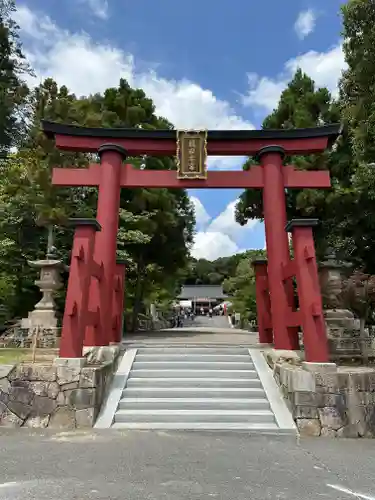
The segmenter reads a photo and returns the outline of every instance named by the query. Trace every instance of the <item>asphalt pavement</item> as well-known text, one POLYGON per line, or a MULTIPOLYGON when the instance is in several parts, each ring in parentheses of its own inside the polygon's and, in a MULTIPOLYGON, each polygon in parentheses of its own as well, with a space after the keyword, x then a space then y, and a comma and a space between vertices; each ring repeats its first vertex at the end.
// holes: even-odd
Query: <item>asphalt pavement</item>
MULTIPOLYGON (((186 500, 216 499, 221 500, 302 500, 331 499, 348 500, 352 499, 375 500, 375 440, 302 439, 292 436, 263 436, 241 432, 179 432, 94 430, 84 431, 16 430, 0 429, 0 500, 186 500)), ((194 321, 194 328, 228 329, 227 318, 219 317, 210 318, 198 316, 194 321)), ((162 333, 169 339, 174 335, 162 333)))
POLYGON ((255 500, 276 499, 280 500, 353 499, 375 500, 375 440, 298 439, 290 436, 260 436, 243 433, 128 431, 77 431, 65 432, 25 430, 1 430, 0 437, 1 467, 0 472, 0 499, 31 500, 98 499, 115 500, 199 500, 216 498, 220 500, 255 500))

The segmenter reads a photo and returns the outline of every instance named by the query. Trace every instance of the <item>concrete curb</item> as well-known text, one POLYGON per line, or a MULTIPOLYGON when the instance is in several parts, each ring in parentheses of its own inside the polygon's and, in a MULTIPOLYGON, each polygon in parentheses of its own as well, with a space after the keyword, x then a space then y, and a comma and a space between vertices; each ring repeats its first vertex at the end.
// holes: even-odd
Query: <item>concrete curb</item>
POLYGON ((102 406, 100 413, 94 427, 96 429, 107 429, 111 427, 124 388, 137 352, 137 349, 129 349, 124 355, 120 363, 117 371, 114 377, 109 391, 108 398, 102 406))
POLYGON ((288 408, 273 377, 272 372, 267 364, 262 351, 255 349, 249 349, 250 356, 257 371, 267 397, 279 428, 285 430, 293 431, 297 434, 297 429, 291 413, 288 408))

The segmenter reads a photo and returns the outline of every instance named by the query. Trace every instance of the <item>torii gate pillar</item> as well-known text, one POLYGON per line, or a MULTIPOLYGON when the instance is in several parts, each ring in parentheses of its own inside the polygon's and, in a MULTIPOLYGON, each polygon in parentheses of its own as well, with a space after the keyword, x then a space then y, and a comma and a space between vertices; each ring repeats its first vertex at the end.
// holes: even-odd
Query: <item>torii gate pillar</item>
POLYGON ((111 334, 113 326, 112 319, 113 286, 116 268, 117 235, 118 231, 121 183, 120 184, 122 163, 128 154, 123 147, 113 144, 104 144, 97 150, 101 160, 100 173, 100 180, 98 193, 97 220, 103 229, 96 234, 95 243, 94 260, 103 265, 103 277, 99 287, 96 280, 91 280, 89 303, 89 310, 94 311, 100 307, 100 327, 96 329, 91 326, 86 327, 85 346, 102 346, 107 345, 112 341, 111 334))
POLYGON ((290 261, 288 236, 285 231, 287 220, 285 194, 285 184, 283 174, 283 159, 285 153, 283 147, 270 145, 263 148, 258 154, 263 171, 263 206, 267 249, 269 290, 271 302, 271 309, 274 343, 275 349, 295 350, 299 349, 298 328, 294 327, 287 327, 287 318, 288 308, 293 308, 293 285, 291 281, 287 285, 287 296, 284 290, 283 266, 290 261))

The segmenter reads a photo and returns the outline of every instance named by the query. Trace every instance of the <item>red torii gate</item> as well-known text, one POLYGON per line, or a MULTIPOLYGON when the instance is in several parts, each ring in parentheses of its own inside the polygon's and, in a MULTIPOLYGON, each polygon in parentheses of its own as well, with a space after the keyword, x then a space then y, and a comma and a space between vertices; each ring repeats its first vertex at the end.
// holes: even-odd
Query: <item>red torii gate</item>
POLYGON ((276 349, 298 349, 298 327, 302 326, 306 346, 319 346, 305 353, 309 361, 327 361, 328 357, 312 230, 307 220, 293 222, 287 228, 285 194, 285 188, 330 188, 329 171, 300 171, 291 166, 283 166, 284 156, 303 155, 323 152, 340 135, 340 126, 335 124, 318 128, 287 130, 207 131, 205 147, 208 155, 235 156, 257 155, 260 164, 247 171, 209 171, 205 178, 178 178, 176 171, 138 170, 122 162, 129 156, 176 156, 177 134, 171 130, 116 129, 89 128, 43 121, 42 126, 44 133, 55 140, 56 146, 62 150, 99 153, 101 163, 84 168, 54 168, 52 182, 56 186, 98 186, 97 222, 78 219, 73 248, 72 261, 63 323, 60 357, 81 357, 83 341, 85 346, 104 345, 121 340, 120 319, 122 303, 118 296, 122 294, 124 283, 124 266, 116 264, 116 249, 121 188, 151 187, 158 188, 262 188, 268 261, 259 274, 256 263, 258 317, 260 325, 260 341, 273 342, 276 349), (290 277, 297 276, 300 307, 299 312, 294 309, 293 286, 290 277), (291 262, 286 230, 291 230, 296 259, 291 262), (114 289, 118 293, 115 300, 114 289))

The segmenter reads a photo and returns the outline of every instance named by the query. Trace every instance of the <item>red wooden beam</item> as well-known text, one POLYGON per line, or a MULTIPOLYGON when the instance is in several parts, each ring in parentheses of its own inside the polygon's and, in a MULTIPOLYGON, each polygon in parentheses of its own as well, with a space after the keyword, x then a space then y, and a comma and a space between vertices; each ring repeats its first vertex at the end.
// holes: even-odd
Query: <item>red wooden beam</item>
MULTIPOLYGON (((282 147, 287 154, 305 154, 322 152, 334 141, 341 132, 341 127, 338 123, 327 126, 303 129, 259 130, 253 130, 207 131, 207 149, 209 155, 234 156, 244 156, 257 154, 264 146, 275 145, 282 147)), ((176 155, 176 130, 164 130, 92 128, 42 121, 42 129, 49 138, 54 138, 58 148, 71 151, 96 152, 103 144, 114 143, 126 149, 129 155, 134 156, 151 155, 172 156, 176 155)))
MULTIPOLYGON (((123 165, 121 175, 121 187, 135 188, 139 187, 160 188, 244 188, 248 187, 259 188, 263 187, 262 171, 260 166, 253 167, 250 171, 212 171, 208 172, 207 179, 189 179, 185 180, 177 179, 177 171, 159 170, 139 170, 129 165, 123 165)), ((62 186, 98 186, 100 182, 101 168, 99 164, 94 164, 86 168, 53 168, 52 184, 62 186)))
MULTIPOLYGON (((115 138, 112 142, 126 149, 129 156, 141 156, 145 154, 155 156, 172 156, 176 155, 176 139, 135 139, 115 138)), ((254 155, 258 153, 261 149, 270 144, 270 139, 250 139, 248 140, 226 141, 208 141, 207 146, 207 151, 208 155, 219 156, 239 156, 254 155)), ((272 145, 276 145, 282 147, 288 155, 311 154, 322 152, 327 149, 329 137, 314 137, 303 139, 280 139, 272 141, 272 145)), ((63 150, 81 152, 87 152, 96 153, 103 144, 108 143, 108 139, 97 137, 86 137, 76 136, 56 135, 56 147, 63 150)))
POLYGON ((99 164, 94 164, 86 168, 53 168, 52 177, 52 184, 60 186, 98 186, 100 183, 100 179, 101 173, 99 164))
MULTIPOLYGON (((177 179, 177 172, 165 170, 139 170, 128 164, 122 166, 121 179, 121 187, 135 188, 139 187, 162 188, 263 188, 263 175, 261 166, 254 166, 248 171, 209 171, 206 179, 191 179, 183 180, 177 179)), ((100 182, 101 168, 99 164, 94 164, 86 168, 53 168, 52 184, 60 186, 98 186, 100 182)), ((321 188, 330 187, 329 171, 295 171, 292 166, 286 166, 285 171, 285 188, 321 188)))
POLYGON ((125 165, 122 171, 121 180, 121 186, 133 188, 139 187, 160 188, 243 188, 247 187, 258 188, 263 188, 263 178, 262 171, 260 166, 256 166, 247 171, 209 171, 207 174, 207 179, 178 179, 176 171, 158 170, 138 170, 129 165, 125 165))
POLYGON ((331 186, 330 175, 329 171, 308 171, 296 170, 291 166, 285 166, 283 169, 284 183, 285 187, 290 188, 328 188, 331 186))

